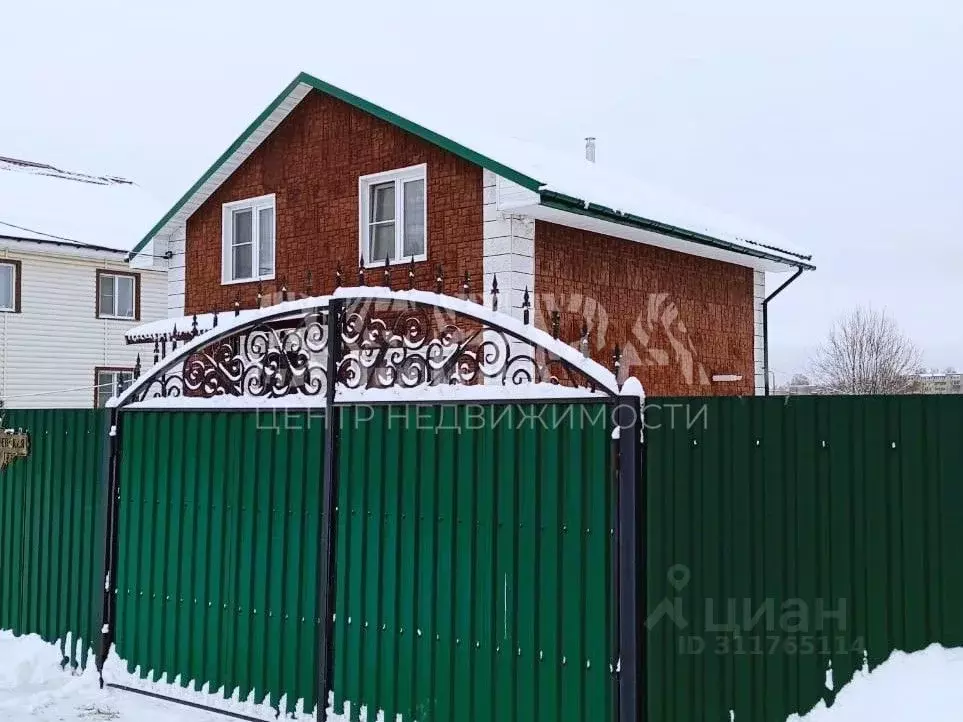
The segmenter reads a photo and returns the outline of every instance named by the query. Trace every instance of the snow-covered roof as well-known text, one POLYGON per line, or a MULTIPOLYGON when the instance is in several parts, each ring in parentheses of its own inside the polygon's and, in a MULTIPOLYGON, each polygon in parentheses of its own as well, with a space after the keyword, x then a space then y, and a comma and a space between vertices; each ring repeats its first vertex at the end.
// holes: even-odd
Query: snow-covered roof
POLYGON ((408 108, 404 97, 392 98, 392 111, 305 73, 299 74, 147 234, 134 250, 135 255, 156 236, 165 236, 184 224, 188 218, 232 173, 312 90, 328 94, 493 172, 527 191, 531 202, 569 215, 594 216, 604 221, 681 239, 684 243, 706 245, 725 253, 748 255, 784 266, 814 267, 809 263, 811 257, 774 233, 693 203, 646 181, 575 155, 570 157, 521 140, 493 137, 486 131, 460 121, 441 118, 435 110, 429 120, 425 107, 408 108))
POLYGON ((111 176, 94 176, 62 169, 43 163, 0 157, 0 240, 22 240, 62 247, 114 253, 129 251, 140 237, 144 227, 156 218, 161 209, 140 187, 129 181, 111 176))

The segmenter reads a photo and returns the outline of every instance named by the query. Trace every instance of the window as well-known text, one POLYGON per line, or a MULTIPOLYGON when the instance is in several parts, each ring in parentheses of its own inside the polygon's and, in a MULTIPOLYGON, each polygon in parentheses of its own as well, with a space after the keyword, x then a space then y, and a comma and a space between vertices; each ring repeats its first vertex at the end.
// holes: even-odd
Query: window
POLYGON ((21 267, 19 261, 0 261, 0 312, 9 312, 18 313, 20 309, 20 273, 21 267))
POLYGON ((104 407, 109 399, 120 394, 130 386, 134 377, 132 369, 116 368, 96 368, 95 373, 95 407, 104 407))
POLYGON ((222 238, 223 246, 222 283, 229 283, 273 279, 274 275, 275 259, 275 195, 267 196, 224 204, 222 218, 222 238))
POLYGON ((426 260, 426 165, 420 165, 394 171, 361 177, 359 182, 360 202, 361 253, 367 264, 372 266, 384 263, 385 259, 396 262, 410 260, 426 260))
POLYGON ((97 271, 97 316, 101 318, 130 319, 139 319, 138 299, 139 291, 139 278, 136 274, 118 273, 97 271))

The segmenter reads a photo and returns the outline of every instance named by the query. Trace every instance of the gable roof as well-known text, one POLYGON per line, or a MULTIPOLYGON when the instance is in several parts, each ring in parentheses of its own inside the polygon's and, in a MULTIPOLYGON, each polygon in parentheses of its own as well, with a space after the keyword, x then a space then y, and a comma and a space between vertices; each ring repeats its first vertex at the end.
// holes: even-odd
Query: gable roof
POLYGON ((89 252, 127 253, 147 222, 158 214, 158 205, 137 185, 127 180, 111 176, 96 176, 64 170, 44 163, 0 157, 0 240, 26 242, 89 252))
MULTIPOLYGON (((713 247, 726 251, 753 256, 780 264, 811 269, 810 257, 773 234, 693 204, 638 179, 577 157, 569 158, 517 140, 494 138, 462 126, 455 132, 436 131, 411 119, 416 113, 403 116, 303 72, 285 88, 139 242, 130 255, 137 255, 155 236, 167 234, 179 226, 240 166, 312 89, 327 94, 486 169, 532 193, 538 204, 563 211, 596 218, 713 247)), ((433 127, 442 129, 445 124, 433 123, 433 127)))

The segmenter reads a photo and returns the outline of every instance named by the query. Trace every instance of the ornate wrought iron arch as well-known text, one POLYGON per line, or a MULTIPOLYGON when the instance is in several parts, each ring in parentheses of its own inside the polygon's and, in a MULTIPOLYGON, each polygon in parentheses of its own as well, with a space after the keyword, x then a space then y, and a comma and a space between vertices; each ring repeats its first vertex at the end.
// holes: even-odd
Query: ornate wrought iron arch
POLYGON ((336 391, 366 389, 413 389, 452 384, 468 386, 498 384, 520 387, 529 384, 553 384, 612 397, 618 395, 618 383, 612 373, 580 351, 525 323, 462 299, 420 291, 394 291, 380 287, 341 288, 333 295, 282 303, 193 338, 134 381, 115 403, 119 407, 156 398, 208 398, 222 396, 276 398, 294 396, 335 398, 336 391))

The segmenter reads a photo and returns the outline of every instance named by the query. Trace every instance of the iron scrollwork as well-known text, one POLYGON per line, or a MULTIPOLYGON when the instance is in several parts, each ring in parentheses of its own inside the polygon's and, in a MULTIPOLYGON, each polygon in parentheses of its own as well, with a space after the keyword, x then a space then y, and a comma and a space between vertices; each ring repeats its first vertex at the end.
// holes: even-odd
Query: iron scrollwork
POLYGON ((447 308, 394 300, 359 299, 346 309, 340 328, 344 353, 338 364, 338 383, 350 389, 416 388, 420 386, 498 384, 513 386, 536 383, 546 383, 596 390, 599 385, 578 367, 528 339, 490 321, 459 314, 447 308))
POLYGON ((313 310, 305 314, 259 322, 212 339, 175 362, 172 368, 156 373, 135 395, 132 401, 163 397, 209 398, 219 396, 245 396, 275 398, 296 394, 314 396, 323 395, 327 382, 326 362, 328 343, 327 311, 313 310))
MULTIPOLYGON (((337 305, 337 357, 333 363, 335 387, 346 389, 409 389, 445 385, 520 385, 546 383, 612 394, 612 390, 593 378, 567 354, 556 353, 522 333, 498 324, 489 316, 454 310, 442 304, 418 303, 402 298, 366 298, 360 288, 358 297, 344 297, 337 305)), ((322 397, 328 390, 329 317, 335 304, 298 311, 290 311, 204 336, 177 356, 155 368, 148 379, 141 380, 125 404, 154 398, 240 396, 277 398, 295 395, 322 397)))

